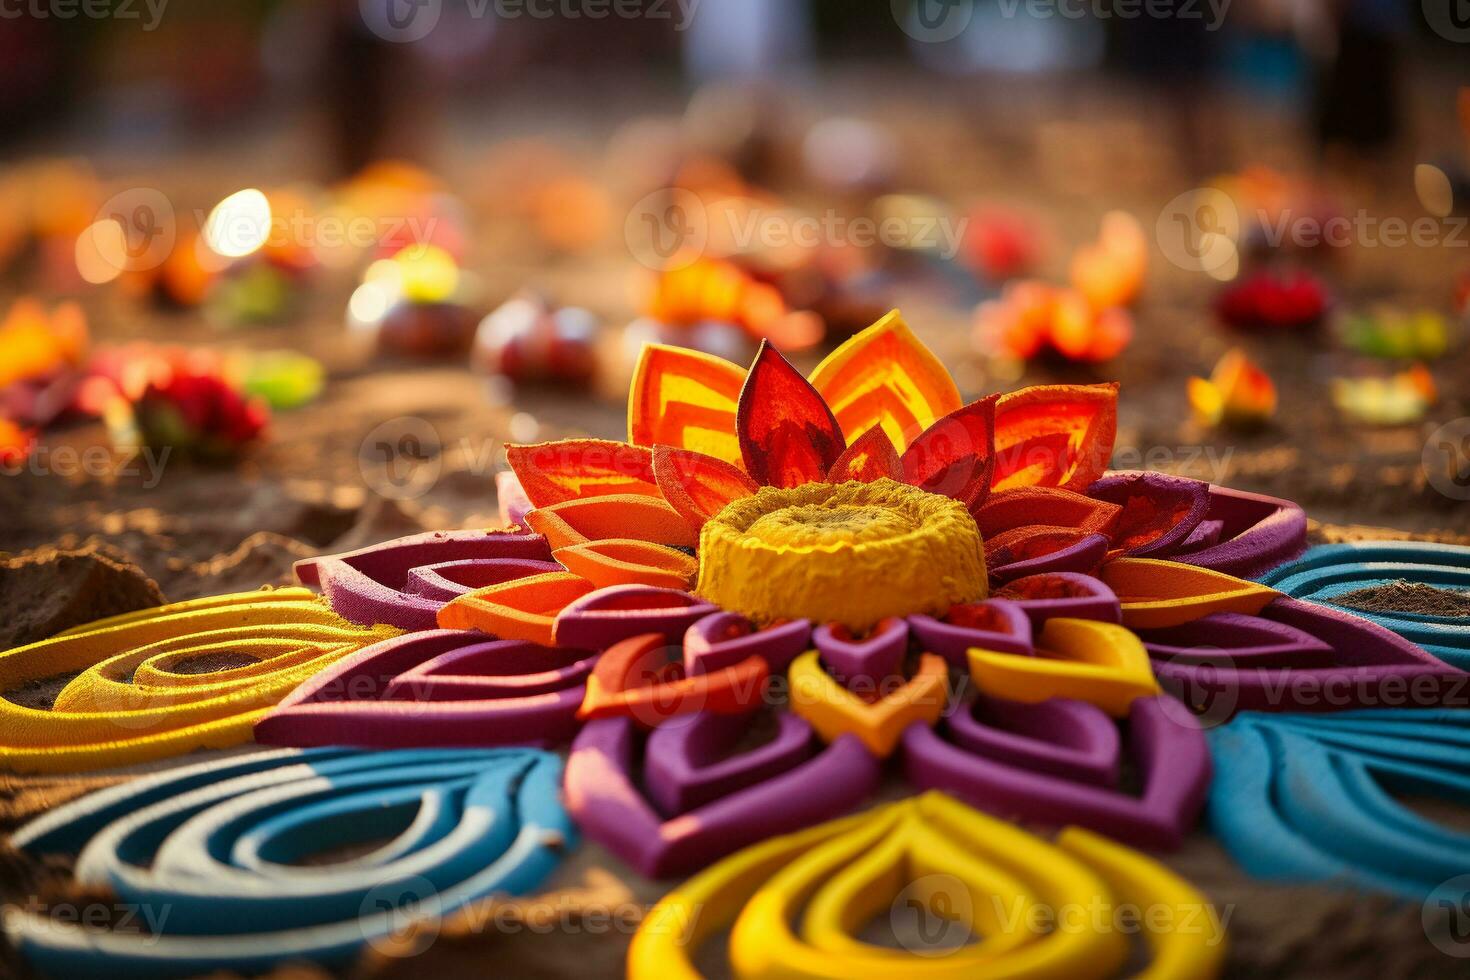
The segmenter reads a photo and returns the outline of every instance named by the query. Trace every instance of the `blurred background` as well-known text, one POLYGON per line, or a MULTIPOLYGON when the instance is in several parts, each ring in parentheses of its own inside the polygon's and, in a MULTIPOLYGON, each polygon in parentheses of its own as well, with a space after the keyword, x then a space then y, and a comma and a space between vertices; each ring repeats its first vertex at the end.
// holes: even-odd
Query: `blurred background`
POLYGON ((1123 382, 1118 466, 1162 469, 1295 498, 1322 520, 1463 533, 1470 488, 1470 390, 1463 338, 1470 294, 1470 24, 1462 0, 360 0, 10 0, 0 6, 0 305, 0 549, 91 543, 128 552, 176 598, 255 583, 353 532, 371 541, 405 529, 493 522, 500 445, 581 433, 621 439, 628 374, 644 342, 677 343, 743 362, 768 337, 804 367, 895 305, 952 370, 967 397, 1052 380, 1123 382))

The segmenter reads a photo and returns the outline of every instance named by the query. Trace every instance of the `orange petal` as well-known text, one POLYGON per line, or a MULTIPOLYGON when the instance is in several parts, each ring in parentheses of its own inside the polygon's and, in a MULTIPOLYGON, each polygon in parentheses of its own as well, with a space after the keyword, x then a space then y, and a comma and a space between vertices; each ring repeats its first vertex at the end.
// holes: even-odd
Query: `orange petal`
POLYGON ((662 499, 640 495, 613 495, 571 501, 533 510, 526 514, 526 520, 532 530, 544 536, 553 549, 598 540, 628 538, 679 547, 696 547, 697 535, 686 520, 662 499))
POLYGON ((972 509, 979 505, 989 493, 995 461, 994 436, 996 396, 990 396, 955 411, 936 422, 915 439, 902 458, 905 481, 921 489, 951 497, 964 503, 972 509))
POLYGON ((996 405, 995 432, 996 463, 993 480, 996 491, 1036 485, 1081 491, 1105 471, 1116 436, 1117 382, 1091 385, 1037 385, 1002 395, 996 405))
POLYGON ((553 572, 509 581, 459 596, 440 609, 437 616, 438 626, 449 629, 477 629, 501 638, 527 641, 544 646, 553 646, 552 626, 556 615, 572 602, 595 589, 593 583, 580 576, 565 572, 553 572))
POLYGON ((813 386, 768 342, 763 342, 740 394, 736 427, 746 471, 761 485, 792 487, 822 480, 846 447, 841 429, 831 411, 813 386))
POLYGON ((691 586, 698 569, 697 559, 683 552, 664 545, 633 539, 622 538, 588 542, 555 549, 552 556, 574 574, 582 576, 599 588, 616 585, 634 584, 686 590, 691 586))
POLYGON ((572 500, 609 495, 641 494, 655 497, 660 494, 653 475, 651 452, 646 448, 613 441, 592 439, 576 439, 525 445, 509 445, 506 450, 509 463, 533 506, 543 507, 572 500))
POLYGON ((828 472, 826 481, 830 483, 853 481, 868 483, 884 477, 899 480, 903 478, 903 467, 899 456, 881 425, 875 424, 848 447, 828 472))
POLYGON ((844 433, 861 434, 880 423, 896 449, 901 453, 913 439, 939 419, 962 407, 962 399, 951 377, 937 357, 916 338, 896 309, 842 344, 822 361, 809 378, 832 410, 844 433))
POLYGON ((655 477, 665 499, 696 531, 730 502, 754 494, 760 487, 740 469, 722 460, 698 453, 666 446, 656 446, 653 452, 655 477))
POLYGON ((1104 564, 1098 575, 1117 595, 1121 604, 1123 624, 1131 629, 1165 628, 1189 622, 1214 613, 1230 612, 1254 615, 1281 594, 1277 590, 1213 570, 1171 561, 1140 558, 1118 558, 1104 564))
POLYGON ((1088 533, 1108 533, 1121 510, 1121 506, 1057 488, 1045 487, 1025 487, 1019 489, 993 492, 986 502, 973 514, 982 535, 987 541, 1005 532, 1035 525, 1072 528, 1088 533))
POLYGON ((632 381, 628 405, 629 442, 642 446, 666 445, 700 452, 737 465, 741 463, 740 447, 735 434, 735 413, 747 371, 728 361, 705 353, 652 343, 644 347, 632 381))

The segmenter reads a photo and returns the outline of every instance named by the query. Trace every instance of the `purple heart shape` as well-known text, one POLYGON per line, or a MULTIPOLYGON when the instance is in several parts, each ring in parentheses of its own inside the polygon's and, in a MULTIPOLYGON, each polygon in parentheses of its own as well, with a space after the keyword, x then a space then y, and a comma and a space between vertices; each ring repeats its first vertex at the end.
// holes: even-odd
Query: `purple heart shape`
POLYGON ((565 767, 564 792, 566 805, 587 837, 603 844, 648 878, 688 875, 739 849, 778 834, 787 833, 839 816, 858 805, 877 788, 881 765, 854 735, 843 735, 804 762, 770 779, 738 790, 664 821, 637 789, 633 775, 639 730, 631 719, 613 718, 588 722, 575 741, 565 767))
POLYGON ((429 701, 453 701, 521 697, 558 691, 583 684, 600 654, 565 648, 547 648, 527 642, 496 640, 466 646, 443 653, 400 674, 389 683, 386 697, 396 700, 429 701))
POLYGON ((717 611, 715 606, 680 590, 633 584, 606 587, 589 593, 571 603, 557 615, 553 625, 553 635, 557 645, 601 650, 632 636, 657 633, 671 640, 679 638, 698 620, 717 611))
POLYGON ((982 757, 943 740, 935 730, 917 723, 904 731, 903 754, 906 777, 917 787, 949 791, 983 810, 1013 818, 1059 826, 1076 824, 1132 844, 1150 848, 1177 848, 1198 818, 1210 777, 1211 765, 1207 742, 1185 707, 1162 696, 1135 700, 1128 721, 1128 749, 1144 789, 1139 797, 982 757))
MULTIPOLYGON (((477 697, 468 700, 414 699, 415 687, 399 680, 416 668, 466 650, 465 657, 504 658, 520 671, 541 652, 548 664, 564 662, 569 654, 515 641, 488 641, 476 631, 432 630, 402 635, 368 647, 341 660, 306 681, 254 726, 254 738, 261 744, 297 746, 344 745, 367 747, 469 747, 524 744, 542 746, 566 741, 577 730, 576 714, 585 692, 583 659, 558 668, 565 686, 534 693, 517 693, 513 682, 497 685, 507 696, 477 697)), ((549 687, 549 678, 538 678, 537 683, 549 687)))
POLYGON ((1121 624, 1121 605, 1115 593, 1098 578, 1077 573, 1057 572, 1023 577, 1010 582, 996 593, 996 597, 1012 600, 1026 613, 1034 627, 1041 627, 1048 619, 1061 617, 1088 619, 1121 624))
POLYGON ((1163 557, 1247 579, 1255 579, 1271 569, 1301 554, 1306 548, 1306 514, 1299 505, 1283 499, 1211 485, 1209 492, 1209 506, 1203 523, 1218 522, 1217 543, 1196 549, 1192 542, 1163 557))
POLYGON ((1101 709, 1084 701, 1057 698, 1030 704, 980 695, 968 705, 955 705, 945 717, 946 730, 955 744, 971 752, 1017 768, 1037 771, 1072 780, 1103 786, 1116 786, 1119 778, 1120 740, 1115 722, 1101 709))
POLYGON ((777 624, 757 630, 751 622, 738 614, 727 612, 717 612, 702 618, 690 626, 684 636, 684 662, 686 675, 693 676, 709 673, 734 665, 755 654, 766 660, 773 675, 784 672, 794 658, 808 649, 812 625, 806 620, 794 620, 777 624))
POLYGON ((846 628, 836 624, 822 624, 812 631, 812 640, 829 672, 846 686, 864 683, 876 686, 898 673, 908 647, 908 624, 904 619, 892 617, 880 621, 869 635, 860 639, 853 638, 846 628))
POLYGON ((1288 624, 1262 617, 1233 613, 1215 613, 1181 626, 1139 632, 1151 657, 1172 664, 1218 664, 1222 661, 1255 667, 1314 667, 1329 666, 1336 662, 1336 654, 1328 643, 1288 624))
POLYGON ((967 653, 972 647, 1029 656, 1034 650, 1032 623, 1021 604, 1004 599, 991 599, 980 602, 952 607, 944 621, 921 613, 907 617, 910 627, 922 651, 940 655, 952 666, 962 669, 968 668, 967 653), (984 627, 946 621, 963 616, 970 621, 985 622, 984 627))
POLYGON ((647 738, 642 778, 648 796, 665 816, 676 815, 792 769, 812 754, 812 728, 798 716, 787 711, 775 716, 776 734, 770 741, 739 754, 730 755, 749 728, 752 716, 701 712, 675 718, 656 728, 647 738))
POLYGON ((431 630, 437 627, 436 615, 445 602, 409 592, 407 586, 412 568, 471 559, 516 559, 550 561, 550 549, 542 536, 523 532, 467 530, 424 532, 350 552, 298 561, 294 566, 295 577, 304 585, 320 587, 335 613, 357 624, 386 624, 409 630, 431 630))

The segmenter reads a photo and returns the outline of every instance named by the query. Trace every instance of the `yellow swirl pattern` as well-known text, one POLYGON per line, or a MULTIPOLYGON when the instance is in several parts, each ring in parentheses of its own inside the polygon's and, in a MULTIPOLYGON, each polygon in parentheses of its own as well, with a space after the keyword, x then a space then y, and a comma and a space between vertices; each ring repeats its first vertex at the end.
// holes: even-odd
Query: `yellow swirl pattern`
POLYGON ((1136 910, 1151 963, 1140 975, 1151 980, 1206 980, 1218 973, 1226 953, 1221 923, 1204 896, 1149 858, 1076 827, 1064 829, 1054 844, 975 810, 939 792, 931 793, 765 842, 726 858, 666 896, 642 923, 629 949, 629 980, 697 980, 694 955, 704 942, 729 929, 729 962, 742 980, 801 980, 901 976, 925 980, 987 978, 1097 980, 1118 975, 1130 958, 1129 928, 1116 917, 1121 910, 1136 910), (866 943, 855 937, 873 917, 895 906, 896 895, 921 902, 963 925, 978 941, 948 949, 908 950, 866 943), (935 903, 936 891, 956 887, 962 892, 935 903))
POLYGON ((218 748, 249 741, 254 722, 305 679, 343 656, 400 632, 390 627, 360 627, 341 618, 308 590, 295 588, 232 594, 188 601, 97 621, 40 642, 0 652, 0 767, 23 772, 73 772, 152 761, 201 748, 218 748), (56 696, 50 711, 17 704, 17 692, 74 674, 56 696), (226 668, 202 673, 212 662, 226 668))

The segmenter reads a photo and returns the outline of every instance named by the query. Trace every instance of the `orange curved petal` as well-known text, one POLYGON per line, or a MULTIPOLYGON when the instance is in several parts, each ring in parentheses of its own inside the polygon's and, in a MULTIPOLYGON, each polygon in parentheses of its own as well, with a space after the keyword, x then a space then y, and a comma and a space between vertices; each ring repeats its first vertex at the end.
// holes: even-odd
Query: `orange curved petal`
POLYGON ((535 509, 526 514, 526 520, 532 530, 544 536, 553 549, 592 541, 612 539, 632 539, 691 549, 697 545, 697 533, 683 517, 661 498, 630 494, 587 498, 535 509))
POLYGON ((457 597, 441 608, 437 615, 438 626, 448 629, 475 629, 505 639, 523 640, 545 646, 553 646, 552 626, 556 615, 572 602, 595 589, 593 583, 580 576, 566 572, 552 572, 497 584, 457 597))
POLYGON ((842 431, 831 411, 815 388, 768 342, 763 342, 741 391, 736 426, 746 471, 761 485, 792 487, 822 480, 847 446, 842 431))
POLYGON ((599 588, 616 585, 635 584, 686 590, 692 585, 698 569, 698 562, 694 557, 676 549, 655 543, 624 538, 588 542, 555 549, 552 556, 574 574, 582 576, 599 588))
POLYGON ((735 418, 740 392, 746 377, 746 370, 724 359, 704 353, 665 345, 651 344, 644 347, 632 381, 628 404, 628 424, 629 442, 646 448, 659 444, 697 451, 736 465, 742 462, 735 430, 735 418))
POLYGON ((697 531, 712 517, 731 501, 752 495, 759 489, 758 485, 740 469, 722 460, 692 451, 657 445, 653 453, 655 477, 666 501, 697 531))
POLYGON ((830 407, 844 432, 857 435, 880 423, 894 446, 901 454, 922 431, 963 405, 961 397, 947 370, 934 354, 921 343, 896 309, 842 344, 820 363, 809 379, 830 407))
POLYGON ((880 424, 876 424, 851 443, 828 472, 826 481, 830 483, 853 481, 868 483, 884 477, 899 480, 903 479, 903 468, 901 460, 895 448, 880 424))
POLYGON ((1254 615, 1282 594, 1274 589, 1210 569, 1164 560, 1141 558, 1118 558, 1104 564, 1098 575, 1117 595, 1121 605, 1123 625, 1131 629, 1150 629, 1176 626, 1215 613, 1230 612, 1254 615))
POLYGON ((1019 528, 1039 526, 1072 528, 1087 533, 1108 534, 1122 509, 1119 505, 1054 487, 1023 487, 1018 489, 993 492, 984 505, 974 512, 976 523, 987 542, 994 537, 1019 528))
POLYGON ((1002 395, 996 403, 995 434, 996 463, 992 485, 997 491, 1035 485, 1081 491, 1102 475, 1110 459, 1116 435, 1117 382, 1089 385, 1047 385, 1033 386, 1002 395))
POLYGON ((652 468, 652 455, 648 449, 614 441, 593 439, 571 439, 544 443, 507 446, 507 458, 527 497, 534 506, 543 507, 572 500, 619 494, 659 495, 652 468))

